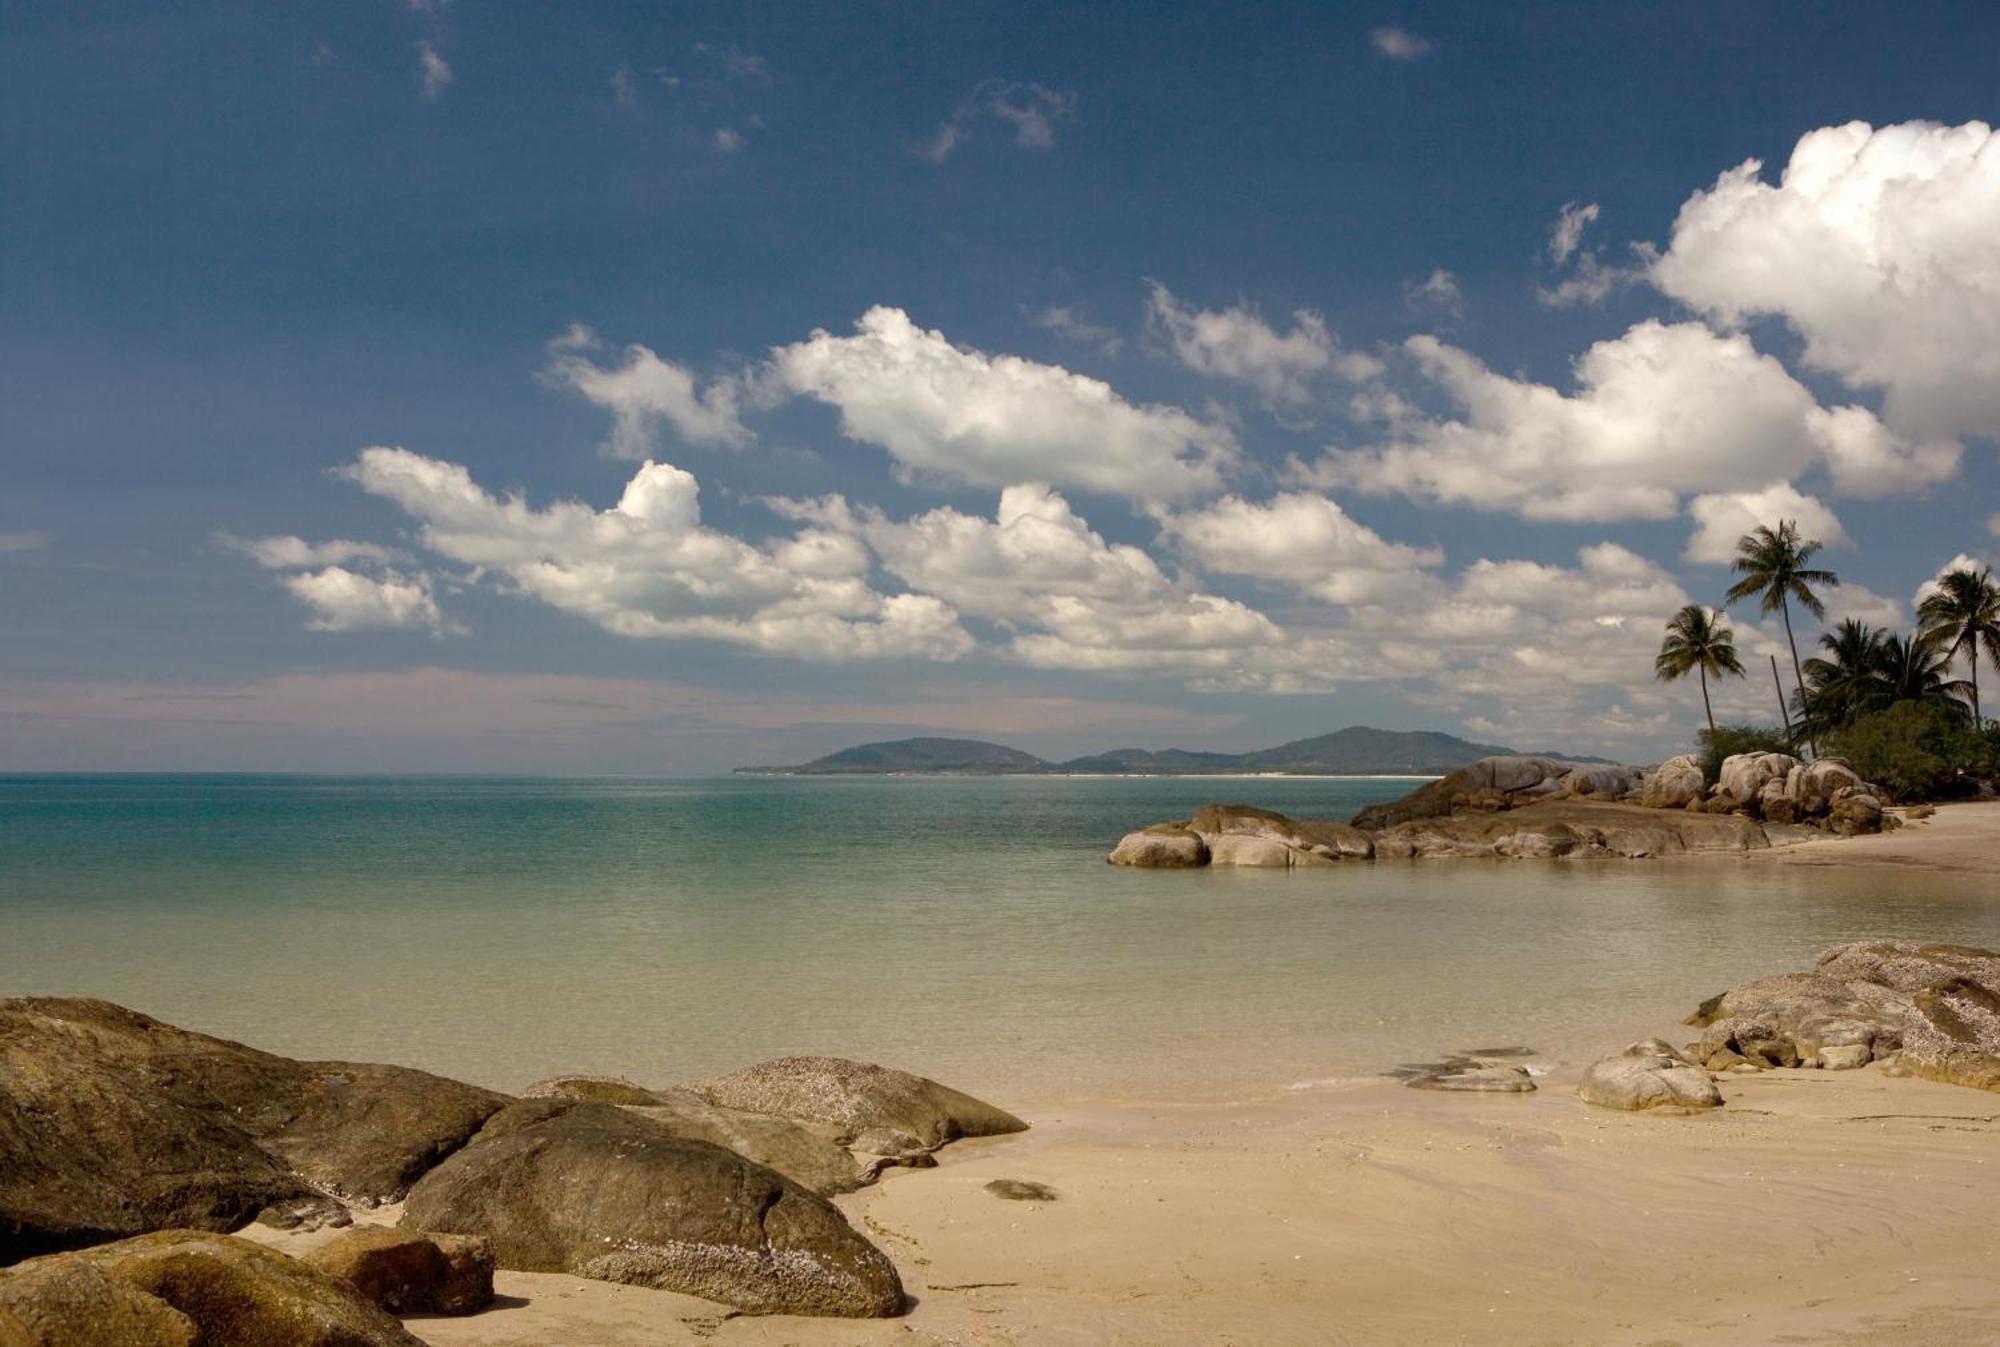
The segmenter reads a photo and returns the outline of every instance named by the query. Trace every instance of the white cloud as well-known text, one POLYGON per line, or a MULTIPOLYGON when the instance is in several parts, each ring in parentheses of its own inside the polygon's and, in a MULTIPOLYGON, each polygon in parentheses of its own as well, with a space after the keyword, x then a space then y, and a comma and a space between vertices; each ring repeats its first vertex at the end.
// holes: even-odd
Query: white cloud
POLYGON ((1034 480, 1147 498, 1176 499, 1215 488, 1237 449, 1228 429, 1198 420, 1177 408, 1128 404, 1108 384, 1056 366, 954 346, 939 331, 920 329, 900 309, 875 307, 862 316, 852 336, 837 337, 820 330, 805 341, 773 350, 769 378, 783 390, 817 399, 838 409, 843 435, 887 449, 904 475, 925 475, 991 488, 1034 480))
POLYGON ((1415 60, 1432 50, 1431 42, 1399 26, 1390 25, 1372 29, 1369 35, 1371 43, 1379 53, 1391 59, 1401 61, 1415 60))
POLYGON ((1166 287, 1154 281, 1150 287, 1147 309, 1148 330, 1160 337, 1183 366, 1207 376, 1239 383, 1254 389, 1272 408, 1297 411, 1314 403, 1316 381, 1331 375, 1357 383, 1381 374, 1381 362, 1366 354, 1341 349, 1321 315, 1307 309, 1294 312, 1292 330, 1281 334, 1246 304, 1219 311, 1195 310, 1182 305, 1166 287))
POLYGON ((1122 349, 1124 340, 1114 328, 1089 322, 1080 310, 1069 306, 1049 306, 1030 316, 1036 324, 1068 340, 1095 345, 1107 355, 1116 356, 1122 349))
POLYGON ((1442 313, 1454 318, 1462 318, 1464 314, 1464 297, 1458 280, 1448 269, 1436 268, 1424 281, 1408 283, 1405 287, 1405 303, 1414 310, 1442 313))
POLYGON ((310 629, 333 632, 372 629, 424 628, 437 635, 457 628, 447 623, 436 605, 428 575, 385 570, 376 578, 337 565, 285 577, 283 585, 315 613, 307 624, 310 629))
POLYGON ((1875 627, 1901 628, 1907 620, 1905 606, 1896 598, 1879 594, 1860 584, 1844 582, 1840 586, 1822 595, 1827 609, 1827 625, 1831 626, 1850 618, 1875 627))
POLYGON ((392 501, 421 522, 420 542, 443 558, 504 578, 506 586, 624 636, 708 639, 825 663, 872 657, 956 658, 972 646, 950 607, 921 595, 882 596, 867 585, 867 553, 850 539, 819 528, 762 548, 702 526, 695 478, 670 464, 645 462, 632 477, 616 507, 600 511, 573 501, 534 510, 520 497, 495 498, 477 485, 465 468, 395 448, 366 448, 344 474, 365 490, 392 501))
POLYGON ((218 532, 214 539, 220 544, 248 556, 263 568, 276 570, 334 566, 355 562, 386 563, 397 559, 398 554, 391 549, 369 543, 339 539, 313 544, 292 534, 252 539, 239 538, 226 532, 218 532))
POLYGON ((52 544, 58 534, 52 529, 12 529, 0 531, 0 554, 38 550, 52 544))
POLYGON ((1983 571, 1995 565, 1992 559, 1961 551, 1949 561, 1940 566, 1932 576, 1919 585, 1913 596, 1913 605, 1919 605, 1937 589, 1940 581, 1946 574, 1958 570, 1983 571))
POLYGON ((1548 249, 1551 261, 1559 266, 1567 262, 1578 249, 1585 231, 1600 216, 1600 206, 1596 203, 1581 204, 1572 200, 1563 206, 1552 229, 1548 249))
POLYGON ((437 98, 453 81, 455 76, 451 66, 429 41, 425 40, 417 44, 420 67, 421 88, 424 98, 437 98))
POLYGON ((886 570, 914 589, 940 598, 964 613, 997 621, 1010 636, 1004 650, 1022 663, 1045 668, 1190 671, 1219 669, 1257 647, 1281 647, 1287 638, 1277 625, 1251 608, 1171 581, 1143 549, 1109 543, 1083 520, 1059 493, 1032 483, 1003 489, 992 520, 942 507, 896 523, 872 508, 855 509, 838 497, 814 501, 770 501, 781 513, 847 532, 867 543, 886 570))
POLYGON ((639 344, 625 347, 622 364, 608 367, 595 364, 585 353, 601 346, 593 331, 579 324, 549 344, 551 359, 545 375, 554 383, 574 391, 614 415, 613 431, 602 448, 612 457, 641 459, 658 450, 660 427, 667 424, 687 443, 710 446, 741 446, 753 438, 738 417, 743 385, 733 377, 716 378, 699 388, 694 373, 639 344))
POLYGON ((1918 488, 1935 482, 1943 463, 1923 450, 1908 450, 1870 427, 1873 415, 1860 407, 1826 411, 1775 359, 1758 353, 1743 334, 1718 335, 1699 323, 1667 325, 1647 319, 1617 338, 1597 343, 1577 361, 1575 394, 1494 372, 1469 353, 1424 334, 1404 344, 1419 368, 1463 413, 1456 419, 1425 418, 1397 403, 1389 443, 1371 449, 1331 452, 1303 476, 1320 485, 1349 485, 1541 519, 1584 520, 1661 519, 1675 515, 1685 494, 1757 491, 1825 463, 1843 488, 1918 488))
POLYGON ((1407 591, 1419 571, 1443 564, 1442 550, 1393 543, 1349 517, 1333 499, 1316 493, 1287 493, 1259 505, 1230 496, 1191 512, 1161 515, 1162 535, 1196 566, 1209 571, 1277 581, 1331 603, 1350 604, 1392 601, 1399 591, 1407 591))
POLYGON ((980 123, 998 123, 1010 131, 1016 148, 1045 151, 1054 145, 1056 126, 1075 117, 1076 94, 1055 90, 1037 84, 990 79, 980 83, 914 152, 933 162, 941 162, 955 152, 980 123))
POLYGON ((725 127, 717 130, 713 137, 714 148, 723 153, 734 153, 742 149, 745 142, 744 136, 737 130, 725 127))
POLYGON ((1885 421, 1907 438, 1923 441, 1992 434, 2000 423, 2000 185, 2000 141, 1982 121, 1951 127, 1915 121, 1883 128, 1857 122, 1808 132, 1798 141, 1777 186, 1761 180, 1762 163, 1753 159, 1722 174, 1709 190, 1695 193, 1680 210, 1669 245, 1650 272, 1660 290, 1725 323, 1740 323, 1758 315, 1777 315, 1803 338, 1805 361, 1856 388, 1883 390, 1885 421))
POLYGON ((1688 511, 1696 526, 1684 552, 1687 560, 1698 563, 1727 564, 1735 558, 1739 539, 1760 527, 1776 529, 1782 522, 1796 522, 1803 537, 1821 542, 1830 547, 1848 547, 1853 545, 1836 515, 1818 499, 1804 494, 1785 482, 1776 482, 1758 490, 1700 495, 1689 503, 1688 511))

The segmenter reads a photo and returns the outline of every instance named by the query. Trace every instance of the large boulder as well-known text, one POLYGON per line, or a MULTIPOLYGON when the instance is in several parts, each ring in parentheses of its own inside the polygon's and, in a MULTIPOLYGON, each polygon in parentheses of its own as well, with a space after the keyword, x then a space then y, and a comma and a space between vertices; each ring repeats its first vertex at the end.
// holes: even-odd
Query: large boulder
POLYGON ((1708 786, 1700 759, 1693 755, 1681 755, 1666 760, 1646 774, 1642 783, 1640 803, 1646 808, 1667 809, 1685 808, 1692 802, 1702 799, 1708 786))
POLYGON ((1987 1090, 2000 1090, 2000 993, 1994 984, 1959 975, 1934 984, 1914 993, 1903 1033, 1904 1049, 1898 1060, 1904 1069, 1917 1076, 1987 1090))
POLYGON ((1295 819, 1278 812, 1240 804, 1207 804, 1198 809, 1187 827, 1203 839, 1215 864, 1283 865, 1294 867, 1347 858, 1364 859, 1372 855, 1372 842, 1364 832, 1348 824, 1295 819), (1280 862, 1271 859, 1270 849, 1230 843, 1233 838, 1280 844, 1293 854, 1280 862), (1264 859, 1240 859, 1254 854, 1264 859), (1224 859, 1225 852, 1238 859, 1224 859))
POLYGON ((1858 942, 1829 949, 1819 956, 1815 971, 1818 975, 1846 982, 1866 982, 1911 994, 1940 982, 1959 977, 1968 977, 2000 989, 2000 953, 1975 947, 1947 943, 1883 940, 1858 942))
POLYGON ((582 1076, 561 1076, 535 1084, 525 1096, 609 1103, 624 1106, 674 1135, 725 1147, 825 1197, 864 1187, 875 1175, 878 1166, 861 1163, 850 1150, 830 1137, 831 1129, 814 1130, 791 1119, 716 1105, 689 1088, 647 1089, 628 1081, 582 1076))
POLYGON ((1364 830, 1376 831, 1409 822, 1450 816, 1455 808, 1472 802, 1476 797, 1487 796, 1492 804, 1509 804, 1563 791, 1563 779, 1579 765, 1559 759, 1518 755, 1487 757, 1420 787, 1398 800, 1366 807, 1353 816, 1352 825, 1364 830))
POLYGON ((475 1140, 421 1179, 408 1196, 403 1219, 409 1228, 485 1236, 493 1245, 501 1267, 524 1271, 552 1271, 689 1293, 752 1312, 882 1318, 901 1312, 905 1298, 894 1266, 824 1199, 722 1147, 679 1137, 619 1106, 547 1099, 518 1102, 496 1116, 475 1140))
POLYGON ((402 1230, 378 1225, 352 1228, 305 1255, 304 1262, 319 1271, 353 1286, 370 1302, 395 1315, 425 1313, 451 1316, 475 1313, 492 1303, 495 1254, 490 1242, 480 1237, 402 1230))
POLYGON ((1449 817, 1423 819, 1393 826, 1374 836, 1377 858, 1468 857, 1494 856, 1522 858, 1603 857, 1645 858, 1694 852, 1763 849, 1771 843, 1758 823, 1747 818, 1644 809, 1636 805, 1590 800, 1554 799, 1516 806, 1504 812, 1468 810, 1449 817))
POLYGON ((1646 772, 1645 768, 1612 764, 1582 764, 1574 767, 1559 779, 1563 790, 1575 797, 1620 800, 1637 795, 1642 791, 1646 772))
POLYGON ((1208 864, 1210 859, 1208 847, 1202 838, 1181 824, 1161 824, 1126 834, 1107 857, 1108 862, 1115 865, 1155 868, 1193 868, 1208 864))
POLYGON ((1725 796, 1740 806, 1749 806, 1758 801, 1766 785, 1774 781, 1783 784, 1792 770, 1802 765, 1799 759, 1791 755, 1773 752, 1757 752, 1730 756, 1724 759, 1720 767, 1716 787, 1718 794, 1725 796))
POLYGON ((1694 1053, 1703 1062, 1732 1062, 1739 1058, 1761 1066, 1819 1065, 1822 1047, 1867 1046, 1872 1058, 1885 1056, 1901 1047, 1908 997, 1889 987, 1817 973, 1776 975, 1743 984, 1702 1003, 1685 1023, 1706 1030, 1694 1053))
POLYGON ((333 1062, 299 1062, 178 1028, 103 1001, 47 998, 0 999, 0 1262, 176 1225, 216 1231, 236 1228, 268 1205, 310 1197, 314 1187, 362 1199, 393 1200, 417 1176, 468 1138, 506 1099, 490 1091, 399 1067, 333 1062))
POLYGON ((1587 1104, 1630 1111, 1654 1110, 1688 1112, 1717 1107, 1724 1101, 1709 1074, 1679 1053, 1650 1042, 1631 1045, 1624 1053, 1599 1060, 1586 1069, 1577 1092, 1587 1104))
POLYGON ((1027 1130, 1028 1124, 1012 1114, 932 1080, 885 1067, 833 1057, 804 1056, 773 1059, 731 1074, 692 1084, 690 1090, 715 1105, 829 1127, 835 1140, 847 1145, 866 1132, 885 1129, 906 1134, 930 1150, 959 1138, 1006 1134, 1027 1130))
POLYGON ((33 1260, 0 1273, 0 1302, 26 1323, 60 1324, 41 1333, 43 1347, 72 1343, 94 1347, 153 1347, 157 1343, 186 1347, 424 1347, 420 1341, 351 1286, 273 1250, 232 1237, 191 1230, 169 1230, 92 1248, 33 1260), (173 1337, 176 1318, 192 1326, 191 1337, 173 1337))

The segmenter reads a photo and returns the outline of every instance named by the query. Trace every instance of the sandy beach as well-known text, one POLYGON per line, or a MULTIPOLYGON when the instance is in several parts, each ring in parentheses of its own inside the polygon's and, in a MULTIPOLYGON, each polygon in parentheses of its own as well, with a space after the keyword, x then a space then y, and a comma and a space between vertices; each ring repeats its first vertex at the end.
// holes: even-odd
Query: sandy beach
MULTIPOLYGON (((500 1274, 497 1307, 471 1318, 412 1320, 411 1327, 435 1347, 664 1347, 668 1344, 1078 1344, 1123 1343, 1501 1344, 1624 1347, 2000 1343, 2000 1227, 2000 1098, 1964 1088, 1861 1071, 1782 1070, 1721 1080, 1727 1106, 1703 1117, 1631 1115, 1586 1106, 1573 1093, 1583 1060, 1556 1062, 1530 1096, 1442 1095, 1375 1080, 1338 1082, 1199 1103, 1054 1101, 1023 1108, 1032 1132, 946 1147, 937 1170, 898 1172, 838 1204, 895 1259, 914 1303, 903 1319, 865 1322, 747 1317, 688 1297, 555 1275, 500 1274), (984 1187, 1000 1177, 1048 1184, 1055 1201, 1002 1201, 984 1187)), ((1769 862, 1970 868, 2000 863, 2000 804, 1961 804, 1887 835, 1766 852, 1769 862)), ((1651 1032, 1682 1041, 1690 1032, 1669 1022, 1606 1026, 1604 1053, 1651 1032)), ((294 1252, 323 1237, 257 1230, 255 1236, 294 1252)), ((1700 968, 1687 969, 1689 1006, 1714 989, 1700 968)), ((394 1221, 391 1207, 363 1218, 394 1221)))

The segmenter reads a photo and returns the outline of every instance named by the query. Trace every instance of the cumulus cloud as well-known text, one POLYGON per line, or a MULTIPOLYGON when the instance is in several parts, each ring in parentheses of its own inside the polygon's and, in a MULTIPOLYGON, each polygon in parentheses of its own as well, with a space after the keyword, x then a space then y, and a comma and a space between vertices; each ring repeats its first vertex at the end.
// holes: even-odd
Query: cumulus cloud
POLYGON ((545 373, 550 382, 577 393, 613 414, 613 430, 602 448, 612 457, 642 459, 659 450, 661 428, 668 425, 686 443, 707 446, 741 446, 754 438, 738 418, 743 389, 740 379, 726 376, 709 380, 704 388, 691 371, 636 343, 625 348, 620 363, 600 366, 588 354, 602 346, 593 331, 579 324, 549 344, 551 361, 545 373))
POLYGON ((370 543, 338 539, 314 544, 292 534, 245 540, 227 532, 217 532, 215 542, 248 556, 263 568, 276 570, 343 565, 355 562, 388 563, 399 556, 391 549, 370 543))
POLYGON ((336 565, 286 577, 282 584, 314 612, 307 628, 320 631, 341 632, 367 629, 423 628, 437 635, 458 628, 447 624, 433 597, 429 576, 386 570, 373 577, 336 565))
POLYGON ((1161 514, 1161 533, 1193 564, 1206 571, 1271 580, 1335 604, 1387 602, 1409 587, 1419 571, 1443 564, 1443 551, 1391 542, 1347 515, 1335 500, 1319 493, 1286 493, 1260 505, 1230 496, 1191 512, 1161 514))
POLYGON ((1773 358, 1759 353, 1742 334, 1718 335, 1700 323, 1665 324, 1650 319, 1590 348, 1577 362, 1575 394, 1497 373, 1469 353, 1424 334, 1404 343, 1420 372, 1461 409, 1457 418, 1431 418, 1400 409, 1388 443, 1371 449, 1332 452, 1304 474, 1308 480, 1554 520, 1662 519, 1675 515, 1684 495, 1756 491, 1824 463, 1838 486, 1879 494, 1886 489, 1917 489, 1939 480, 1947 462, 1884 433, 1864 408, 1826 409, 1773 358))
POLYGON ((425 40, 417 44, 420 74, 420 87, 425 98, 433 99, 440 95, 455 79, 453 68, 429 41, 425 40))
POLYGON ((909 594, 883 597, 867 584, 868 556, 852 540, 820 528, 762 547, 702 526, 696 479, 673 465, 648 461, 637 470, 615 506, 601 511, 574 501, 534 509, 521 496, 495 497, 479 486, 464 467, 396 448, 366 448, 344 474, 364 490, 393 502, 421 523, 422 546, 504 585, 623 636, 709 639, 826 663, 870 657, 958 658, 972 646, 951 608, 933 597, 909 594))
POLYGON ((1405 285, 1405 302, 1414 311, 1442 314, 1454 318, 1462 318, 1464 314, 1464 298, 1458 279, 1448 269, 1436 268, 1423 282, 1412 282, 1405 285))
POLYGON ((1536 289, 1539 301, 1546 306, 1556 308, 1601 304, 1616 290, 1645 279, 1654 254, 1648 244, 1633 245, 1633 261, 1623 264, 1606 262, 1600 250, 1582 248, 1583 235, 1601 214, 1599 204, 1570 201, 1562 207, 1551 230, 1547 250, 1550 261, 1559 274, 1567 272, 1556 284, 1536 289))
POLYGON ((1075 116, 1076 95, 1035 84, 988 78, 976 87, 914 152, 930 162, 941 162, 951 156, 981 124, 998 124, 1009 132, 1015 147, 1027 150, 1046 150, 1054 146, 1057 126, 1075 116))
POLYGON ((843 435, 887 449, 902 473, 999 488, 1026 480, 1150 498, 1177 499, 1216 488, 1222 468, 1236 459, 1236 445, 1228 430, 1172 407, 1129 404, 1106 383, 1058 367, 952 345, 940 331, 921 329, 900 309, 879 306, 864 314, 849 337, 817 330, 805 341, 773 350, 767 378, 783 392, 811 397, 838 409, 843 435))
POLYGON ((1251 387, 1273 408, 1294 411, 1310 406, 1316 399, 1316 382, 1331 375, 1356 383, 1381 374, 1381 362, 1366 354, 1342 349, 1320 314, 1306 309, 1294 312, 1291 331, 1280 333, 1250 307, 1240 304, 1221 311, 1192 309, 1180 303, 1166 287, 1154 281, 1150 287, 1147 309, 1147 327, 1184 366, 1201 374, 1251 387))
POLYGON ((1651 280, 1665 293, 1724 323, 1738 324, 1760 315, 1778 316, 1803 339, 1807 364, 1836 375, 1851 388, 1881 389, 1886 423, 1918 442, 1993 433, 2000 420, 2000 210, 2000 141, 1983 121, 1952 127, 1917 121, 1878 128, 1855 122, 1808 132, 1797 142, 1776 186, 1763 180, 1761 161, 1747 160, 1682 205, 1668 246, 1651 268, 1651 280))
POLYGON ((1786 521, 1795 522, 1804 538, 1817 540, 1830 547, 1850 547, 1852 543, 1835 513, 1818 499, 1802 493, 1786 482, 1777 482, 1755 491, 1707 494, 1694 498, 1687 509, 1696 526, 1684 552, 1687 561, 1711 564, 1727 564, 1735 558, 1739 539, 1760 527, 1774 529, 1786 521))
POLYGON ((1372 29, 1369 35, 1371 43, 1380 54, 1393 60, 1404 61, 1414 60, 1428 53, 1432 48, 1431 42, 1399 26, 1389 25, 1372 29))
POLYGON ((1185 671, 1219 669, 1254 648, 1282 646, 1286 635, 1271 619, 1239 603, 1170 580, 1143 549, 1109 543, 1083 520, 1060 494, 1043 485, 1025 484, 1003 489, 993 519, 942 507, 897 523, 873 508, 854 508, 838 497, 812 501, 771 501, 782 513, 850 534, 866 543, 887 571, 914 589, 935 596, 965 614, 995 620, 1007 635, 1004 651, 1023 664, 1047 668, 1185 671))

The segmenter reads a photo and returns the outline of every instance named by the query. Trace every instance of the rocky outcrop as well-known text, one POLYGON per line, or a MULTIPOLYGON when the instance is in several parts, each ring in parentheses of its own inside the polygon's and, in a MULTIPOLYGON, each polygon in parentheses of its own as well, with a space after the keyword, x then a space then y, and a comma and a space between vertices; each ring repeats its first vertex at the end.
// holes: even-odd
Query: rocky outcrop
POLYGON ((1642 783, 1640 801, 1643 807, 1655 809, 1682 809, 1705 798, 1708 783, 1700 760, 1693 755, 1681 755, 1666 760, 1647 773, 1642 783))
POLYGON ((351 1285, 373 1304, 395 1315, 430 1314, 453 1316, 475 1313, 492 1303, 495 1256, 491 1243, 482 1238, 371 1226, 352 1229, 307 1254, 303 1261, 318 1271, 351 1285))
POLYGON ((1724 1101, 1709 1073, 1666 1045, 1650 1041, 1631 1045, 1624 1053, 1598 1060, 1586 1070, 1577 1090, 1580 1098, 1592 1105, 1629 1111, 1648 1110, 1690 1112, 1716 1107, 1724 1101))
POLYGON ((153 1233, 81 1251, 35 1259, 0 1272, 0 1304, 26 1326, 41 1347, 87 1344, 103 1347, 423 1347, 420 1341, 351 1286, 284 1255, 244 1240, 190 1229, 153 1233))
POLYGON ((496 1115, 473 1141, 420 1180, 408 1197, 403 1220, 408 1228, 484 1236, 492 1242, 501 1267, 525 1271, 553 1271, 679 1291, 754 1312, 879 1318, 900 1313, 905 1299, 894 1266, 825 1200, 770 1170, 721 1147, 675 1135, 620 1106, 544 1099, 519 1102, 496 1115))
POLYGON ((1124 836, 1107 858, 1111 864, 1155 868, 1192 868, 1209 864, 1210 854, 1206 842, 1183 823, 1171 823, 1151 826, 1124 836))
POLYGON ((1650 810, 1631 805, 1564 799, 1519 806, 1503 812, 1471 811, 1394 826, 1375 835, 1378 858, 1477 857, 1530 858, 1653 857, 1695 852, 1763 849, 1770 841, 1759 825, 1745 818, 1650 810))
POLYGON ((181 1029, 102 1001, 22 997, 0 1002, 0 1262, 178 1225, 216 1231, 236 1228, 269 1206, 310 1198, 316 1189, 374 1201, 397 1198, 412 1180, 470 1136, 506 1097, 401 1067, 331 1062, 299 1062, 181 1029))
POLYGON ((1564 779, 1580 765, 1554 758, 1521 756, 1499 756, 1482 759, 1423 786, 1399 800, 1366 807, 1351 820, 1357 828, 1372 831, 1418 820, 1448 816, 1460 808, 1503 808, 1564 791, 1564 779))
POLYGON ((858 1159, 849 1148, 825 1134, 833 1129, 814 1130, 791 1119, 714 1104, 690 1088, 650 1090, 627 1081, 588 1077, 559 1077, 530 1086, 527 1096, 607 1103, 625 1107, 674 1135, 725 1147, 825 1197, 861 1188, 876 1176, 882 1164, 858 1159))
POLYGON ((1713 1069, 1816 1065, 1840 1070, 1893 1059, 1898 1072, 1985 1089, 2000 1089, 2000 953, 1975 947, 1921 942, 1873 941, 1836 947, 1821 954, 1814 972, 1758 979, 1705 1001, 1686 1022, 1706 1030, 1693 1052, 1713 1069))
POLYGON ((870 1132, 901 1133, 929 1150, 961 1138, 999 1135, 1027 1130, 1028 1124, 1010 1113, 927 1078, 889 1068, 833 1057, 804 1056, 773 1059, 734 1073, 693 1084, 688 1089, 710 1103, 725 1108, 768 1115, 829 1129, 833 1139, 846 1146, 870 1132))
POLYGON ((1828 757, 1809 764, 1783 753, 1754 753, 1732 756, 1724 760, 1709 804, 1742 811, 1775 824, 1815 824, 1841 835, 1857 835, 1882 830, 1884 793, 1863 780, 1845 761, 1828 757))

